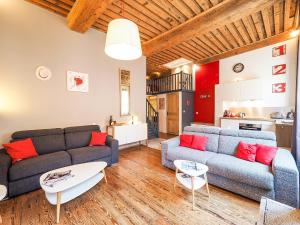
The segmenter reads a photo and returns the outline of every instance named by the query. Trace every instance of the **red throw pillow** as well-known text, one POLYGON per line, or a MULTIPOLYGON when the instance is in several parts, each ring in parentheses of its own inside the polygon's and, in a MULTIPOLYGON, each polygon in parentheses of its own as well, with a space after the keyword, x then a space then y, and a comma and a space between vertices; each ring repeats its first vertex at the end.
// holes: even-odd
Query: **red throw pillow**
POLYGON ((198 150, 205 151, 208 140, 208 137, 196 135, 194 135, 192 143, 191 148, 198 150))
POLYGON ((237 153, 236 156, 241 159, 253 162, 255 162, 256 156, 257 148, 256 144, 248 144, 244 142, 240 141, 237 149, 237 153))
POLYGON ((92 132, 91 139, 89 146, 101 146, 105 145, 106 141, 107 133, 97 132, 92 132))
POLYGON ((257 144, 256 161, 264 164, 269 166, 270 164, 271 166, 272 161, 275 156, 278 149, 277 147, 272 146, 268 146, 260 144, 257 144))
POLYGON ((180 136, 180 146, 185 147, 191 148, 192 143, 193 139, 194 136, 192 135, 183 134, 181 135, 180 136))
POLYGON ((38 156, 38 154, 35 148, 31 139, 32 138, 30 138, 18 141, 16 141, 11 143, 3 144, 3 146, 12 159, 12 162, 13 164, 17 162, 18 161, 29 158, 38 156))

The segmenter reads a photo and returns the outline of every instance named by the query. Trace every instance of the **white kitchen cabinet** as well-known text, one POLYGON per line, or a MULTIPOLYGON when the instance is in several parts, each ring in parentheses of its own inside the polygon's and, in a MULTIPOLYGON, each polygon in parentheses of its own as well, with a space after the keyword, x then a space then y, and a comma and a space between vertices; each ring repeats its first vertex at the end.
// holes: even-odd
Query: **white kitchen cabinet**
POLYGON ((239 100, 242 101, 253 100, 257 100, 262 99, 263 95, 263 91, 262 80, 260 79, 252 79, 254 80, 249 80, 241 81, 237 82, 239 86, 240 91, 239 100))
POLYGON ((216 85, 215 89, 216 99, 220 100, 231 101, 238 101, 240 93, 240 88, 238 84, 237 86, 237 82, 233 83, 229 83, 221 84, 216 85))
POLYGON ((137 142, 144 141, 148 139, 147 128, 147 123, 139 123, 137 124, 129 124, 117 126, 109 126, 107 131, 109 135, 113 136, 113 138, 119 141, 119 145, 129 144, 132 143, 137 142))
POLYGON ((217 100, 228 101, 243 101, 254 100, 258 100, 263 98, 263 91, 262 80, 260 79, 253 79, 251 80, 245 80, 236 82, 220 84, 216 85, 216 91, 215 89, 216 98, 217 100))
POLYGON ((261 125, 262 131, 270 131, 275 132, 275 121, 267 120, 243 119, 242 118, 240 119, 221 118, 221 128, 230 129, 239 130, 239 127, 240 123, 249 124, 261 125))

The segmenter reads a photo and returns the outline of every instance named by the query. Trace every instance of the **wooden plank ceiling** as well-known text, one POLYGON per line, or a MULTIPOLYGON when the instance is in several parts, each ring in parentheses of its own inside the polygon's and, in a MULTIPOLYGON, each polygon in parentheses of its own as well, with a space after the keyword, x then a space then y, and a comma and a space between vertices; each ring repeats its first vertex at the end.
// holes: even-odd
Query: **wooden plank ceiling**
MULTIPOLYGON (((282 41, 290 38, 290 31, 299 28, 299 0, 124 0, 123 5, 121 0, 88 0, 98 2, 103 1, 105 6, 96 12, 93 16, 97 15, 92 25, 92 27, 106 33, 108 24, 112 19, 124 17, 133 21, 138 24, 143 47, 143 54, 147 56, 147 74, 151 74, 155 72, 164 72, 169 71, 162 65, 179 58, 183 57, 199 64, 213 61, 257 48, 262 47, 282 41), (122 7, 124 11, 122 14, 122 7)), ((76 0, 26 0, 67 18, 76 0)), ((87 29, 86 25, 83 29, 83 32, 87 29)), ((88 22, 92 23, 90 19, 88 22)))

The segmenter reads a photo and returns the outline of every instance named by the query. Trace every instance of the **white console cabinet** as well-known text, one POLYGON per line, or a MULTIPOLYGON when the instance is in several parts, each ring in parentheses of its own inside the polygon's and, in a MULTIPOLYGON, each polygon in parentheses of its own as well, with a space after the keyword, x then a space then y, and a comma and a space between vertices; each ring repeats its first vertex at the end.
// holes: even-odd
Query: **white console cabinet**
POLYGON ((123 145, 137 142, 146 141, 147 141, 148 137, 147 132, 147 123, 138 123, 136 124, 128 124, 117 126, 109 126, 107 129, 107 133, 112 136, 117 140, 119 141, 119 145, 123 145))

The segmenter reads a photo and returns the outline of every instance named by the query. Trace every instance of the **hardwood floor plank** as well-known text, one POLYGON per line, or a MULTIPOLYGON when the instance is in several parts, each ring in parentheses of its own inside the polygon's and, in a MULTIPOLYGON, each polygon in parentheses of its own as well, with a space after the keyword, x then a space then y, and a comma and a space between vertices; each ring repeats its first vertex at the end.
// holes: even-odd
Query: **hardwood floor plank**
MULTIPOLYGON (((61 220, 60 224, 68 225, 83 224, 87 225, 110 224, 136 224, 140 225, 149 224, 157 225, 186 224, 191 224, 212 225, 216 224, 233 225, 248 225, 253 224, 257 221, 259 205, 258 203, 214 186, 209 185, 211 194, 209 199, 205 189, 201 189, 195 192, 196 205, 196 211, 192 210, 192 199, 191 192, 178 185, 174 191, 173 187, 174 175, 174 171, 166 168, 161 165, 161 152, 147 147, 137 148, 134 147, 129 149, 120 151, 120 162, 115 166, 109 167, 106 171, 108 183, 102 181, 86 193, 75 199, 61 206, 61 220)), ((25 225, 29 224, 50 225, 55 224, 55 206, 50 205, 46 199, 42 190, 38 190, 0 203, 0 213, 5 225, 25 225)))

